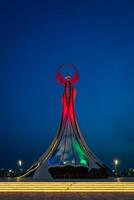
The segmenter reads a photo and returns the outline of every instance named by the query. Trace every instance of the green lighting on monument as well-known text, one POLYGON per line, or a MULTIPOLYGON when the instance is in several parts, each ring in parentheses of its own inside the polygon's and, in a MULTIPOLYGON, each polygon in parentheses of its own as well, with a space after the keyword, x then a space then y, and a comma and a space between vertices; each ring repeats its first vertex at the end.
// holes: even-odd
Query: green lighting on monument
POLYGON ((80 164, 87 165, 88 165, 88 160, 86 155, 82 148, 80 146, 77 140, 75 138, 74 141, 74 149, 76 156, 77 154, 80 160, 80 164))

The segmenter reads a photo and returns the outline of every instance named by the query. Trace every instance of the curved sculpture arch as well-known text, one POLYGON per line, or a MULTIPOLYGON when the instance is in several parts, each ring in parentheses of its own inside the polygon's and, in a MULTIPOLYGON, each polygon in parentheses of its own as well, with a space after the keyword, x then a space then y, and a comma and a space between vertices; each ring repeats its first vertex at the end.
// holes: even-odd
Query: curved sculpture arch
POLYGON ((83 135, 82 135, 77 122, 74 106, 76 94, 76 90, 74 86, 79 80, 79 73, 76 67, 73 65, 70 66, 75 70, 73 76, 62 76, 61 70, 64 66, 63 64, 58 67, 56 74, 56 79, 58 83, 64 86, 64 93, 62 96, 62 111, 60 125, 56 134, 56 135, 48 149, 27 171, 22 177, 31 176, 34 178, 45 178, 49 179, 58 178, 102 178, 106 177, 110 175, 110 171, 92 152, 89 148, 84 139, 83 135))

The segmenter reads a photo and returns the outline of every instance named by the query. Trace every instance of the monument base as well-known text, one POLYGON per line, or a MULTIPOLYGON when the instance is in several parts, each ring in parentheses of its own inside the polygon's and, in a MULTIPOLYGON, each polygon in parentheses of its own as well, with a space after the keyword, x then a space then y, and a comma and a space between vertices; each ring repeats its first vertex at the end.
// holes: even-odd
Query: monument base
POLYGON ((93 168, 89 171, 90 170, 86 167, 82 166, 74 166, 76 167, 72 166, 68 165, 69 166, 57 167, 59 166, 49 168, 49 171, 51 175, 54 179, 87 179, 102 178, 106 178, 110 176, 107 171, 108 171, 107 169, 103 168, 101 168, 97 169, 93 168))

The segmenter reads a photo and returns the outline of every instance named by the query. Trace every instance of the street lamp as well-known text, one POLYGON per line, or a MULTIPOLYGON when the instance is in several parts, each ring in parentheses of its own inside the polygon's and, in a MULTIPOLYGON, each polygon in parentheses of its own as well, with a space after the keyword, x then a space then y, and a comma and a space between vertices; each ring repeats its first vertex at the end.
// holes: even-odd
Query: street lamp
POLYGON ((119 161, 116 159, 114 162, 116 166, 118 165, 119 161))
POLYGON ((18 160, 19 173, 22 174, 23 172, 23 167, 22 169, 23 161, 22 160, 18 160))
POLYGON ((18 166, 21 167, 22 167, 23 162, 21 161, 23 160, 18 160, 18 166))
POLYGON ((115 176, 118 177, 119 173, 118 172, 118 166, 119 162, 116 158, 114 161, 115 176))

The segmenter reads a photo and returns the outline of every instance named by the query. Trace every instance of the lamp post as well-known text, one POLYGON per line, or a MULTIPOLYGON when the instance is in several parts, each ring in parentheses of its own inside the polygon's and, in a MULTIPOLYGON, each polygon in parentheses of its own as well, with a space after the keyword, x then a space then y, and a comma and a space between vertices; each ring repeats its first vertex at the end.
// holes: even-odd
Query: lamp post
POLYGON ((115 177, 118 177, 119 173, 118 168, 119 161, 117 159, 115 160, 114 161, 114 167, 115 173, 115 177))
POLYGON ((21 167, 22 165, 22 160, 18 160, 18 166, 21 167))
POLYGON ((22 174, 23 170, 22 165, 23 167, 23 161, 22 160, 18 160, 19 173, 20 174, 22 174))

